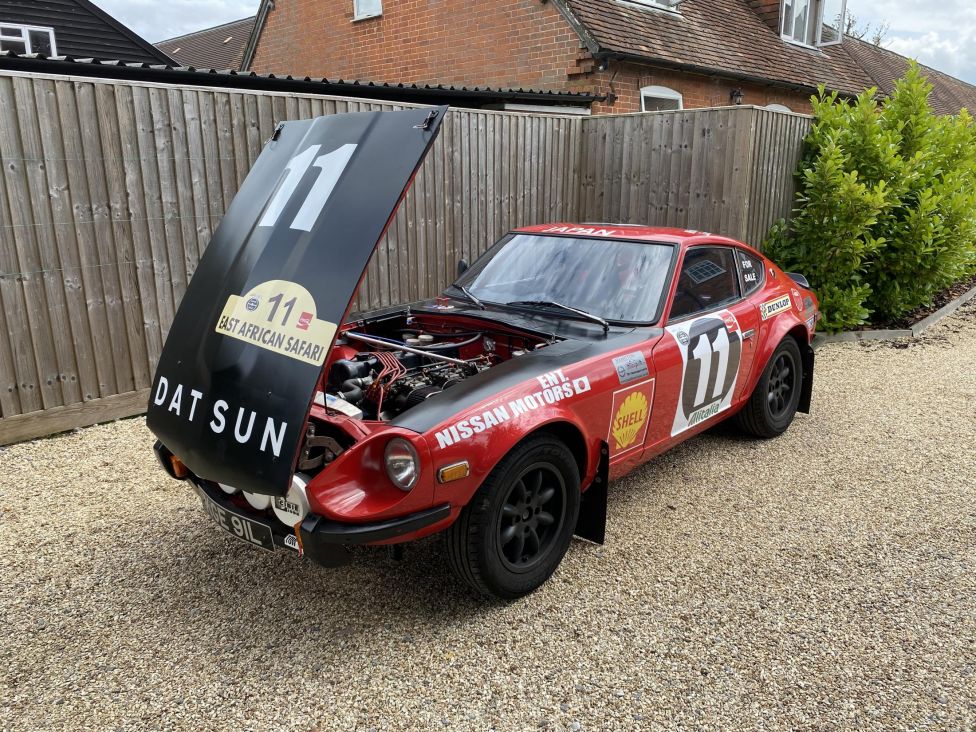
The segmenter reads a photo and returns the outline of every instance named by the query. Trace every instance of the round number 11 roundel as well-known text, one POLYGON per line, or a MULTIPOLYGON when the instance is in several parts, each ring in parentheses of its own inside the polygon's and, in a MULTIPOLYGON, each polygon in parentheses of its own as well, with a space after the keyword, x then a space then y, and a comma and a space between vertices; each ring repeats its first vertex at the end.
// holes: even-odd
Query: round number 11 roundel
POLYGON ((667 331, 674 337, 682 357, 682 376, 680 397, 671 432, 673 436, 690 428, 729 408, 734 391, 741 359, 742 345, 741 329, 730 311, 722 311, 668 327, 667 331))

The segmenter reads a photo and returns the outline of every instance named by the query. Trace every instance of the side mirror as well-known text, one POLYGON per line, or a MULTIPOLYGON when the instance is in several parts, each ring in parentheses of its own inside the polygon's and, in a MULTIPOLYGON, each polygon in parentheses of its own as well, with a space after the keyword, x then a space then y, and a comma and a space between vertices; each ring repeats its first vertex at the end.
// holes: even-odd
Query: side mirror
POLYGON ((463 258, 458 261, 457 266, 457 276, 460 277, 464 272, 468 270, 469 266, 470 266, 466 259, 463 258))

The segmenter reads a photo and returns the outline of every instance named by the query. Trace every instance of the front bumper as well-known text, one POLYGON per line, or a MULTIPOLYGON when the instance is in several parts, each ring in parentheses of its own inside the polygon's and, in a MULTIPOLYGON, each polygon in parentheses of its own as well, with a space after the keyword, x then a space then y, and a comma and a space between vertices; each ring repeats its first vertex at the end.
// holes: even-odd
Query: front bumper
POLYGON ((296 531, 277 520, 251 513, 237 506, 231 497, 212 484, 195 477, 191 479, 196 490, 229 512, 252 521, 256 520, 269 526, 273 535, 275 548, 282 548, 294 551, 326 567, 337 567, 349 563, 351 555, 348 547, 382 542, 409 534, 444 520, 450 515, 450 506, 446 504, 405 516, 374 523, 352 524, 331 521, 314 514, 308 515, 298 529, 299 541, 295 541, 296 531))
MULTIPOLYGON (((326 567, 342 566, 350 561, 349 547, 353 546, 386 542, 407 535, 443 521, 451 515, 450 505, 446 504, 404 516, 375 522, 358 524, 336 522, 314 514, 309 514, 297 529, 283 524, 275 517, 243 508, 213 483, 189 473, 187 477, 202 500, 209 500, 233 515, 265 525, 272 531, 274 550, 284 549, 303 555, 326 567)), ((158 460, 171 476, 176 478, 172 471, 169 451, 158 440, 153 448, 158 460)))

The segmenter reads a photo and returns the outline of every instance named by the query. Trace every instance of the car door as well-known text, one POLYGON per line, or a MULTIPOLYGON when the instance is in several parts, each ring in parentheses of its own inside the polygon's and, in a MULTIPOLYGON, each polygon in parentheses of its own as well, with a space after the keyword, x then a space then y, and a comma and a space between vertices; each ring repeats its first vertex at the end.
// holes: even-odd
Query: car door
MULTIPOLYGON (((657 368, 658 392, 645 457, 650 457, 717 421, 742 398, 755 355, 758 318, 756 308, 744 295, 747 289, 742 279, 744 273, 738 248, 722 244, 703 244, 690 247, 684 254, 665 326, 665 333, 654 349, 654 361, 657 368)), ((747 286, 755 289, 751 280, 747 286)))

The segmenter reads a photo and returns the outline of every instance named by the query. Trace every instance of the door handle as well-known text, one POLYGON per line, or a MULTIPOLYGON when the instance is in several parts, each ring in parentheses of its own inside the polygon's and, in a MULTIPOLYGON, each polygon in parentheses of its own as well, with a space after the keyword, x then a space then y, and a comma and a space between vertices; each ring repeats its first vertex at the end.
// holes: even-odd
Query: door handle
POLYGON ((743 340, 748 340, 754 337, 755 333, 755 329, 750 329, 742 333, 743 340))

